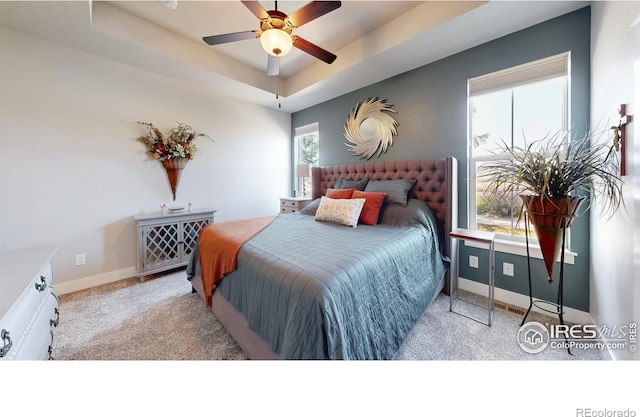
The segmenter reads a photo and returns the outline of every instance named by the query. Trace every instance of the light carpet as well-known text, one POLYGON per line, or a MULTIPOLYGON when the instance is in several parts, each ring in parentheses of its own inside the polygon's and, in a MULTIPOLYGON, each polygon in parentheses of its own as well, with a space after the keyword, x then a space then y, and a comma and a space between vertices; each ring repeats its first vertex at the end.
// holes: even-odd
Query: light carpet
MULTIPOLYGON (((53 358, 59 360, 242 360, 248 358, 197 294, 193 293, 183 270, 172 273, 154 276, 142 282, 134 278, 60 296, 60 319, 58 327, 54 328, 53 358)), ((490 327, 449 311, 449 298, 441 293, 424 314, 397 354, 397 360, 601 360, 601 352, 594 350, 574 350, 570 356, 565 349, 548 349, 536 354, 530 354, 522 350, 517 342, 516 336, 522 319, 519 315, 499 309, 495 310, 493 322, 490 327)), ((532 318, 543 323, 554 319, 533 313, 532 318)))

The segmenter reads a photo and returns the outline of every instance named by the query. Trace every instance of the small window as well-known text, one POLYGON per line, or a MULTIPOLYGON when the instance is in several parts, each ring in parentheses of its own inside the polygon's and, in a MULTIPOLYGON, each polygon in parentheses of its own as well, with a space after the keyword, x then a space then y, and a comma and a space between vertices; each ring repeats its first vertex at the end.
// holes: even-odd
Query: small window
POLYGON ((319 162, 319 135, 318 122, 312 124, 296 128, 295 127, 294 146, 295 150, 294 167, 293 172, 296 177, 295 185, 296 195, 301 196, 310 194, 311 189, 311 178, 303 176, 302 171, 299 169, 300 165, 318 166, 319 162))
POLYGON ((567 132, 569 123, 569 52, 538 61, 472 79, 468 81, 469 93, 469 138, 468 142, 469 166, 469 216, 470 228, 480 230, 491 231, 504 237, 517 238, 525 237, 524 221, 519 219, 522 202, 518 199, 506 197, 502 199, 494 198, 486 193, 486 185, 477 175, 479 167, 485 162, 506 159, 508 155, 495 152, 504 144, 508 146, 523 146, 534 141, 552 137, 559 132, 567 132))

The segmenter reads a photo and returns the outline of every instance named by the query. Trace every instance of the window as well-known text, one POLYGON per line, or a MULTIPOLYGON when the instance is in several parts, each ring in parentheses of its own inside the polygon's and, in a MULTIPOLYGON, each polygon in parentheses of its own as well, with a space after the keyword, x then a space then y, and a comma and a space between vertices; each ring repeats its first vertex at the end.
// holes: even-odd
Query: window
MULTIPOLYGON (((319 135, 318 122, 312 124, 296 128, 295 127, 294 146, 295 155, 294 162, 294 168, 302 164, 312 166, 318 166, 319 162, 319 135)), ((311 189, 311 177, 296 177, 295 189, 298 191, 297 195, 303 195, 306 190, 308 193, 311 189)), ((296 168, 293 173, 296 174, 296 168)))
POLYGON ((518 221, 522 204, 519 199, 508 198, 500 199, 485 193, 486 185, 477 176, 478 168, 488 161, 494 161, 507 158, 505 154, 495 152, 503 142, 508 146, 521 146, 568 130, 569 120, 569 52, 468 80, 469 126, 468 155, 470 180, 469 185, 469 222, 472 229, 491 231, 503 236, 513 238, 524 237, 524 221, 518 221))

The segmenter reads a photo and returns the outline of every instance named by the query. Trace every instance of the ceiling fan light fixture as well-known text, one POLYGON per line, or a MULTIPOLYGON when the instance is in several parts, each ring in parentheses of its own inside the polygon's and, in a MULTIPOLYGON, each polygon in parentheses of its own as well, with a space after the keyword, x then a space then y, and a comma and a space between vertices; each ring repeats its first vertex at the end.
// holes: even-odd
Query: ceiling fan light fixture
POLYGON ((283 30, 277 28, 273 28, 265 31, 260 35, 260 39, 263 49, 269 54, 273 56, 284 56, 289 53, 293 45, 293 41, 290 34, 283 30))
POLYGON ((178 4, 178 0, 163 0, 162 2, 165 7, 169 9, 174 10, 176 9, 178 4))

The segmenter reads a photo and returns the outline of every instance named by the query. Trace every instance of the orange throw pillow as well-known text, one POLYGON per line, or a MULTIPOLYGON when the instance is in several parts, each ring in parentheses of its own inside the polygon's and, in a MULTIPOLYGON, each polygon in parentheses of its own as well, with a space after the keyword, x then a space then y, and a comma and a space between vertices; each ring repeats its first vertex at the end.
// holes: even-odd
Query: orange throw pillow
POLYGON ((334 199, 350 199, 352 198, 352 194, 355 189, 354 188, 346 189, 337 189, 329 188, 326 193, 326 197, 334 199))
POLYGON ((387 194, 380 192, 363 192, 358 190, 354 190, 351 198, 366 198, 365 202, 359 218, 359 222, 365 224, 375 226, 378 220, 379 214, 385 198, 387 194))

